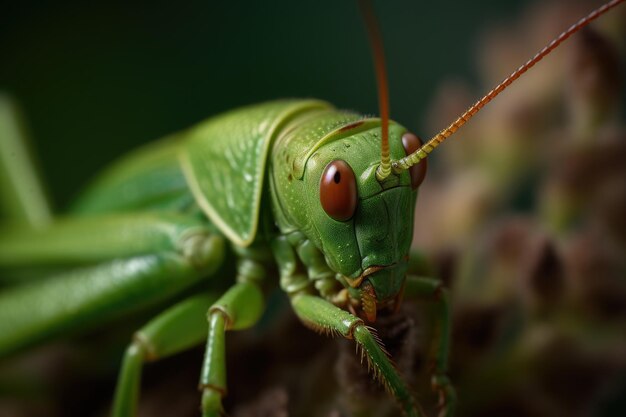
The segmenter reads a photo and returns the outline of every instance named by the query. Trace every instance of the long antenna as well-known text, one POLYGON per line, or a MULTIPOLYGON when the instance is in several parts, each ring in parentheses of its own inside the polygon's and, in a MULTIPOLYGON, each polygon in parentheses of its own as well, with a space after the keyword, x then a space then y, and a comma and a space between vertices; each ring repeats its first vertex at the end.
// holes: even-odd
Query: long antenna
POLYGON ((389 97, 383 45, 380 30, 370 1, 366 0, 359 0, 358 3, 365 22, 372 50, 375 68, 378 90, 379 111, 380 111, 382 125, 381 154, 381 163, 376 172, 376 177, 381 182, 391 174, 391 166, 388 135, 389 115, 389 97))
POLYGON ((498 85, 473 105, 449 126, 441 131, 417 150, 411 154, 397 161, 392 162, 393 172, 398 173, 409 168, 427 157, 436 147, 453 134, 476 114, 482 108, 524 73, 547 55, 569 37, 600 16, 625 0, 612 0, 593 11, 563 32, 542 49, 533 57, 511 74, 498 85))

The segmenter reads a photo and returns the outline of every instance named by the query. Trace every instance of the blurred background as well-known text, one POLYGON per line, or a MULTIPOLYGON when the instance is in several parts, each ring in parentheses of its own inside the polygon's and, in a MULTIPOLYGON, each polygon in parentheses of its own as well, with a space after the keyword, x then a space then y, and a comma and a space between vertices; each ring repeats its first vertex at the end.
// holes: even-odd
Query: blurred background
MULTIPOLYGON (((429 173, 417 204, 415 247, 426 259, 421 272, 442 277, 453 293, 454 333, 451 376, 458 388, 460 416, 621 416, 626 414, 626 188, 625 88, 626 6, 622 6, 567 43, 496 100, 429 160, 429 173)), ((41 2, 3 4, 0 16, 0 89, 18 100, 55 209, 61 212, 99 170, 128 150, 231 108, 281 97, 313 97, 368 114, 378 113, 371 54, 356 2, 185 2, 41 2)), ((602 2, 594 1, 476 1, 470 2, 375 2, 388 62, 392 117, 422 137, 430 137, 560 32, 602 2)), ((339 341, 327 341, 301 328, 286 309, 265 318, 265 328, 232 337, 228 375, 233 386, 226 405, 234 416, 278 415, 395 415, 395 410, 352 362, 352 347, 339 341)), ((0 416, 61 415, 105 415, 120 353, 135 323, 126 323, 127 329, 80 336, 70 344, 57 343, 0 367, 0 416), (106 350, 97 348, 104 337, 112 347, 106 350)), ((141 415, 196 415, 199 398, 195 389, 202 350, 147 367, 141 415)), ((428 307, 408 306, 402 319, 389 320, 382 334, 432 416, 436 402, 427 385, 428 307)), ((281 306, 286 301, 278 295, 271 300, 281 306)))

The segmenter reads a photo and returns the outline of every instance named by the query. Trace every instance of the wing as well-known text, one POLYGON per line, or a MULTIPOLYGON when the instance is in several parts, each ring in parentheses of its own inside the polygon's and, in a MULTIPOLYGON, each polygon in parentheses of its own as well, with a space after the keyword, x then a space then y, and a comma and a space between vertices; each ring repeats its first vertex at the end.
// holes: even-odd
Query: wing
POLYGON ((209 218, 227 238, 237 245, 248 246, 255 238, 258 226, 261 197, 265 170, 270 144, 283 125, 295 116, 310 110, 331 107, 326 103, 314 100, 280 100, 242 108, 224 114, 208 120, 190 129, 185 135, 185 143, 181 148, 180 159, 186 179, 198 203, 209 218))

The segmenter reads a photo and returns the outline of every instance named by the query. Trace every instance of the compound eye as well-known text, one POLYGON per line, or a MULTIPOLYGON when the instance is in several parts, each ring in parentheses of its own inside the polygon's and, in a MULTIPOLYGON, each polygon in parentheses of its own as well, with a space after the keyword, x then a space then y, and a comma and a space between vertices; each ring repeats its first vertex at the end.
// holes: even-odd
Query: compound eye
POLYGON ((338 221, 345 221, 351 218, 354 214, 357 204, 357 189, 355 176, 351 168, 345 161, 339 160, 335 160, 328 164, 323 173, 320 184, 320 196, 321 204, 324 210, 329 216, 338 221))
MULTIPOLYGON (((420 161, 417 165, 410 167, 409 170, 411 181, 411 185, 413 190, 417 189, 424 179, 427 171, 427 160, 425 159, 420 161)), ((422 146, 422 142, 419 137, 412 133, 405 133, 402 137, 402 142, 406 155, 408 155, 414 152, 422 146)))

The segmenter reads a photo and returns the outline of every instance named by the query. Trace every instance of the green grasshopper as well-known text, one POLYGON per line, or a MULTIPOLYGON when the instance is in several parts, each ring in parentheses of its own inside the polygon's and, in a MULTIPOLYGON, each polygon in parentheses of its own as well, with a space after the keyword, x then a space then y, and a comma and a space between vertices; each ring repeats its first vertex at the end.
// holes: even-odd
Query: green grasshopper
MULTIPOLYGON (((375 25, 369 24, 377 65, 381 118, 370 118, 315 100, 280 100, 242 108, 215 117, 136 151, 109 168, 76 202, 70 216, 51 222, 18 135, 3 134, 4 199, 14 203, 13 214, 26 220, 30 227, 10 227, 0 236, 0 266, 9 270, 40 266, 71 266, 42 281, 11 287, 0 294, 0 355, 7 355, 77 327, 89 326, 179 296, 205 279, 232 279, 232 286, 223 294, 202 293, 186 297, 154 318, 136 332, 124 355, 113 404, 112 416, 128 416, 136 414, 142 364, 147 361, 165 358, 206 341, 206 351, 200 379, 203 416, 223 415, 222 398, 226 395, 225 332, 250 328, 259 320, 264 308, 263 284, 270 269, 278 267, 281 285, 300 321, 316 331, 352 339, 376 376, 394 398, 405 416, 423 416, 419 405, 370 325, 376 321, 377 312, 397 309, 403 298, 435 300, 438 309, 432 386, 440 395, 440 416, 450 416, 454 413, 456 393, 446 374, 450 329, 449 298, 446 289, 435 279, 412 276, 408 270, 414 210, 419 187, 426 173, 425 157, 510 84, 573 33, 623 1, 612 0, 572 26, 427 143, 389 119, 382 53, 375 25), (223 264, 228 252, 237 256, 236 273, 224 278, 223 264)), ((365 8, 366 19, 372 21, 371 12, 365 8)))

